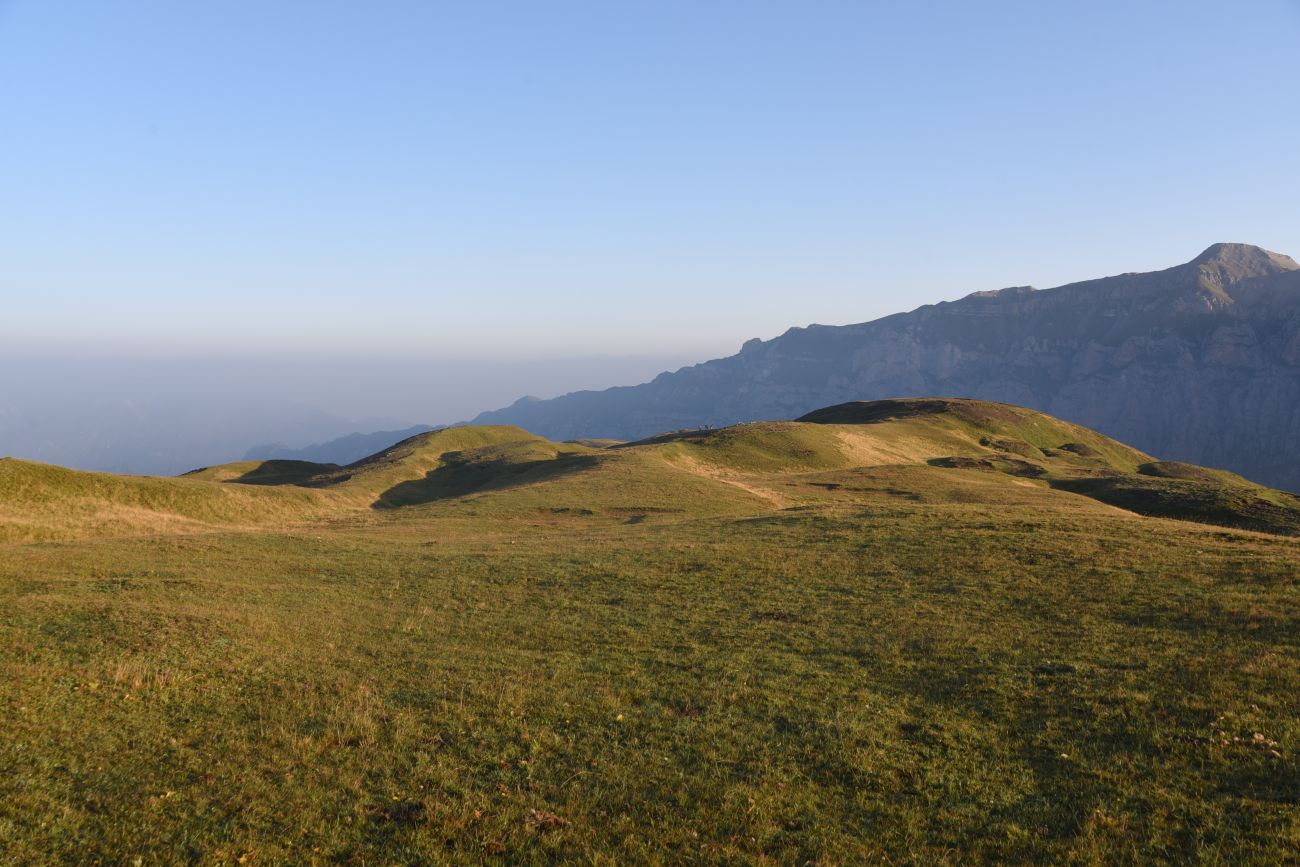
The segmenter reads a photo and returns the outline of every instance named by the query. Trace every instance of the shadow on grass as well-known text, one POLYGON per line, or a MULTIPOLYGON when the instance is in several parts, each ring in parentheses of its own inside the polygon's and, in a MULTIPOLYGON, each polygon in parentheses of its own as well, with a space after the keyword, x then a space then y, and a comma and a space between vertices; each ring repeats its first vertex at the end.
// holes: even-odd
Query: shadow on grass
POLYGON ((1142 474, 1108 477, 1058 480, 1052 482, 1053 487, 1079 494, 1143 515, 1173 518, 1284 535, 1300 535, 1300 500, 1278 493, 1279 502, 1269 501, 1251 489, 1232 486, 1222 482, 1148 477, 1142 474))
POLYGON ((230 481, 238 484, 261 485, 289 485, 312 486, 312 482, 325 475, 335 472, 341 468, 336 464, 324 464, 305 461, 282 459, 274 459, 261 462, 257 467, 230 481))
POLYGON ((385 510, 455 498, 486 490, 501 490, 552 479, 591 469, 600 461, 595 455, 563 454, 540 459, 520 460, 504 457, 488 460, 475 460, 468 457, 466 452, 452 452, 444 455, 442 465, 426 474, 424 478, 402 482, 382 493, 372 505, 372 509, 385 510))

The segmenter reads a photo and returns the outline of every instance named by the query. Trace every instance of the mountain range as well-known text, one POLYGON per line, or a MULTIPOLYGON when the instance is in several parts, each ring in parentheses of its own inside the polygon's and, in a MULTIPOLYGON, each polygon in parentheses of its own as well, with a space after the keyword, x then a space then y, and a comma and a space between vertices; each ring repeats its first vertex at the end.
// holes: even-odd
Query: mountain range
POLYGON ((771 340, 749 340, 735 355, 667 372, 642 385, 572 393, 548 400, 524 398, 505 408, 480 414, 472 424, 513 424, 553 439, 592 437, 632 440, 669 430, 799 416, 821 406, 857 400, 934 395, 1000 401, 1030 407, 1092 428, 1164 458, 1225 468, 1274 487, 1300 491, 1300 281, 1300 266, 1292 258, 1251 245, 1220 243, 1186 263, 1162 271, 1125 274, 1040 290, 1027 286, 988 291, 859 324, 794 328, 771 340))
POLYGON ((435 427, 428 425, 416 425, 401 430, 381 431, 370 433, 354 433, 324 442, 298 448, 294 448, 278 443, 253 447, 244 454, 244 460, 297 460, 324 463, 349 464, 380 451, 394 443, 422 433, 433 431, 435 427))

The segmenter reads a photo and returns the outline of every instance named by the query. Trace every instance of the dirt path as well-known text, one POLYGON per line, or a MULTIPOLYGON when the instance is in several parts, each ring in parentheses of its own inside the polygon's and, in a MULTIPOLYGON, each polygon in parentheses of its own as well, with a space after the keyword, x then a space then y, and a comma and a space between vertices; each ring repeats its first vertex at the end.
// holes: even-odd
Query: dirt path
POLYGON ((789 500, 776 492, 749 483, 716 467, 704 463, 692 457, 683 455, 676 457, 673 461, 676 465, 696 475, 708 478, 731 486, 747 492, 768 502, 777 508, 784 508, 789 504, 789 500))

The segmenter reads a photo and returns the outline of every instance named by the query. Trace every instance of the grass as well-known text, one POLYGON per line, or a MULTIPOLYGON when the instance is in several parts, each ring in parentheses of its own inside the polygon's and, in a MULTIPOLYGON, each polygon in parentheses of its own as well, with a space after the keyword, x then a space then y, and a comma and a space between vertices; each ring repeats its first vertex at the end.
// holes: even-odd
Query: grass
MULTIPOLYGON (((423 863, 436 862, 741 863, 1276 863, 1300 860, 1300 541, 1295 539, 1137 515, 1035 480, 984 469, 796 457, 780 472, 744 464, 722 439, 605 449, 467 441, 399 481, 392 461, 365 499, 414 481, 423 493, 398 508, 355 508, 349 493, 326 518, 257 527, 95 537, 0 548, 0 714, 0 850, 6 863, 423 863)), ((939 440, 989 458, 1004 453, 961 424, 939 440)), ((803 440, 850 452, 833 424, 803 440)), ((1099 457, 1032 458, 1089 468, 1099 457)), ((894 433, 923 456, 915 426, 894 433)), ((192 481, 239 492, 279 489, 192 481)))
POLYGON ((1185 518, 1267 532, 1300 535, 1300 497, 1250 484, 1239 485, 1208 479, 1153 477, 1139 474, 1097 478, 1079 478, 1060 481, 1058 486, 1141 514, 1185 518))
POLYGON ((84 472, 9 458, 0 458, 0 544, 104 536, 195 531, 216 527, 281 525, 291 522, 321 518, 337 511, 330 497, 297 487, 254 488, 247 486, 219 485, 195 479, 148 478, 84 472))

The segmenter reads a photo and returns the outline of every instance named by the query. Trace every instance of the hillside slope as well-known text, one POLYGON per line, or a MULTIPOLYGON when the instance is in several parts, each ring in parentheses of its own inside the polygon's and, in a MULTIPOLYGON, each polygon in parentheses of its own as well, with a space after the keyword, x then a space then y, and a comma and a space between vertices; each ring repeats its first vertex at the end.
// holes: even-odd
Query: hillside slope
POLYGON ((473 423, 513 423, 557 440, 581 436, 637 439, 668 429, 800 416, 819 407, 846 401, 941 394, 1006 402, 1033 408, 1084 425, 1167 459, 1225 467, 1259 482, 1300 491, 1300 345, 1300 267, 1290 258, 1247 245, 1218 243, 1188 263, 1158 272, 1122 275, 1040 291, 1025 287, 986 292, 857 325, 795 327, 776 339, 748 341, 737 355, 666 373, 643 385, 569 394, 552 400, 524 399, 507 408, 479 415, 473 423))
POLYGON ((368 864, 515 863, 662 864, 1293 864, 1300 860, 1300 538, 1295 538, 1296 499, 1218 470, 1162 461, 1096 433, 1024 408, 971 400, 927 398, 840 404, 789 420, 664 434, 636 443, 557 444, 515 428, 464 428, 416 437, 351 466, 293 461, 241 462, 164 480, 108 476, 0 461, 0 539, 42 544, 0 544, 0 769, 0 864, 368 864))
POLYGON ((199 479, 127 476, 74 470, 10 458, 0 458, 0 544, 105 536, 149 535, 219 528, 281 524, 325 517, 337 510, 337 504, 325 493, 288 486, 273 487, 227 486, 199 479))
POLYGON ((247 461, 196 470, 179 478, 126 477, 74 471, 10 460, 0 463, 0 541, 14 542, 360 520, 418 512, 459 519, 487 514, 526 520, 541 515, 585 516, 598 522, 675 520, 687 516, 753 514, 800 508, 854 508, 893 496, 994 508, 1013 501, 1069 514, 1115 506, 1132 512, 1284 534, 1300 533, 1300 498, 1257 485, 1230 473, 1155 458, 1086 428, 1016 406, 953 398, 920 398, 848 403, 821 409, 795 421, 750 423, 717 429, 677 431, 634 442, 601 446, 554 442, 510 426, 457 427, 422 433, 348 466, 287 460, 247 461))

